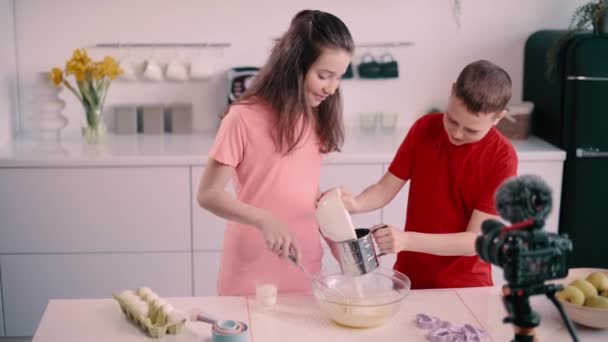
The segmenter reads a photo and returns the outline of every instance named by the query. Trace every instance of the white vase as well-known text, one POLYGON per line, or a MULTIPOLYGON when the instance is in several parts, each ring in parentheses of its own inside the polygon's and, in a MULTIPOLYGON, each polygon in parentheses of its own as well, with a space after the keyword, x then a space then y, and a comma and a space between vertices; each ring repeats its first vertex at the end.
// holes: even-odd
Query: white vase
POLYGON ((28 126, 31 130, 34 139, 46 142, 59 142, 61 136, 60 131, 67 126, 68 120, 61 112, 65 107, 65 101, 59 98, 59 94, 63 88, 55 86, 48 78, 48 72, 38 72, 32 90, 32 114, 28 119, 28 126))

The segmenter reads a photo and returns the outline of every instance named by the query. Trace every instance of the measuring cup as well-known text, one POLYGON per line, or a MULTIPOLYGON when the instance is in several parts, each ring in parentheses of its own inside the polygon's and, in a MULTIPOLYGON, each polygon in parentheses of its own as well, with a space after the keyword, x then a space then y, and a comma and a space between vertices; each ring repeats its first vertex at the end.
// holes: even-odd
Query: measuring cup
POLYGON ((249 342, 248 333, 248 327, 244 322, 233 320, 219 320, 212 317, 205 313, 196 311, 192 313, 191 320, 199 321, 212 324, 212 342, 249 342))
POLYGON ((325 237, 325 239, 331 249, 337 257, 341 270, 344 275, 354 276, 360 276, 368 273, 376 269, 379 265, 378 257, 383 256, 385 253, 376 254, 373 237, 373 232, 378 229, 383 229, 388 226, 384 225, 373 229, 361 228, 355 229, 357 238, 353 240, 349 240, 338 242, 325 237))

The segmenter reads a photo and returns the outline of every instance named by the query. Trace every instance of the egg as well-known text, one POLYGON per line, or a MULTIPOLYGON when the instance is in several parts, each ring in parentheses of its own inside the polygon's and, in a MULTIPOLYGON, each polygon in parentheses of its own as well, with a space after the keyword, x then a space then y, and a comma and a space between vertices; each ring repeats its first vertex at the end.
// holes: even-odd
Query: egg
POLYGON ((153 303, 161 298, 157 295, 158 294, 151 292, 153 293, 149 293, 144 299, 145 300, 149 303, 153 303))
POLYGON ((122 297, 129 296, 133 296, 136 294, 133 291, 129 290, 125 290, 123 291, 122 291, 120 295, 122 297))
POLYGON ((167 314, 173 311, 174 311, 174 307, 170 304, 169 303, 165 303, 163 304, 162 304, 161 308, 163 312, 163 313, 167 314))
POLYGON ((145 317, 148 315, 149 309, 149 305, 145 302, 141 301, 134 305, 134 309, 136 314, 140 316, 145 317))
POLYGON ((120 296, 120 297, 124 303, 131 306, 141 300, 140 298, 131 291, 126 290, 128 291, 123 291, 123 292, 120 296))
POLYGON ((128 299, 137 296, 132 292, 134 291, 128 290, 124 290, 119 296, 123 301, 127 301, 128 299))
POLYGON ((182 322, 187 318, 185 313, 182 312, 178 310, 171 310, 167 315, 167 320, 169 324, 173 324, 177 323, 182 322))
POLYGON ((143 298, 152 293, 153 293, 151 289, 147 287, 141 287, 137 289, 137 295, 138 295, 142 298, 143 298))

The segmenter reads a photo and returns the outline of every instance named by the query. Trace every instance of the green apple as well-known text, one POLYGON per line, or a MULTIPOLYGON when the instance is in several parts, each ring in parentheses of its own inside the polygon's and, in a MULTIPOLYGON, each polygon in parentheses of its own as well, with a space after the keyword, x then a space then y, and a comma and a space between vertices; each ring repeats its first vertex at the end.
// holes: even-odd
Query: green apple
POLYGON ((569 302, 573 304, 579 305, 583 305, 585 301, 585 296, 583 292, 578 288, 574 286, 566 286, 563 290, 557 293, 556 296, 560 300, 569 302))
POLYGON ((598 291, 597 290, 592 284, 587 281, 583 279, 578 279, 569 284, 576 287, 584 293, 586 299, 587 298, 593 297, 598 295, 598 291))
POLYGON ((587 276, 586 280, 590 283, 600 292, 604 290, 608 290, 608 276, 602 272, 593 272, 587 276))
POLYGON ((604 309, 608 309, 608 298, 600 296, 595 296, 586 299, 584 306, 588 307, 604 309))

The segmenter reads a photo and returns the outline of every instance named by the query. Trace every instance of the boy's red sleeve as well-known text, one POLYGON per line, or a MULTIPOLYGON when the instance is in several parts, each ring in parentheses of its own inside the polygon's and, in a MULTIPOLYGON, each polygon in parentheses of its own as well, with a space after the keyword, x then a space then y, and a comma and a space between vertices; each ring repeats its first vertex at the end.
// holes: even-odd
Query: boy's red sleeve
POLYGON ((495 195, 496 191, 502 183, 508 179, 517 175, 517 169, 518 161, 516 152, 511 146, 506 152, 502 154, 498 160, 493 164, 492 171, 483 186, 480 195, 475 203, 474 208, 480 211, 497 216, 495 201, 495 195))
POLYGON ((395 176, 403 180, 408 180, 411 178, 413 161, 414 160, 415 148, 418 138, 421 134, 421 119, 418 119, 410 129, 400 146, 394 158, 389 167, 388 171, 395 176))

